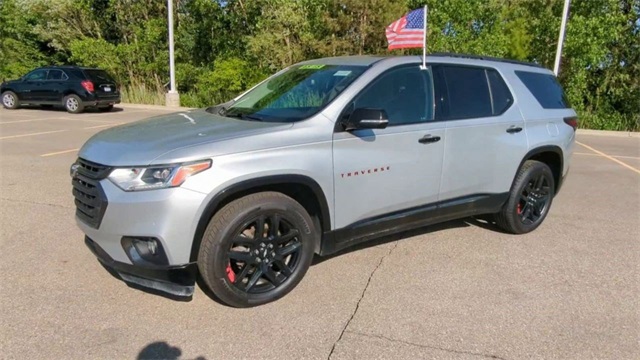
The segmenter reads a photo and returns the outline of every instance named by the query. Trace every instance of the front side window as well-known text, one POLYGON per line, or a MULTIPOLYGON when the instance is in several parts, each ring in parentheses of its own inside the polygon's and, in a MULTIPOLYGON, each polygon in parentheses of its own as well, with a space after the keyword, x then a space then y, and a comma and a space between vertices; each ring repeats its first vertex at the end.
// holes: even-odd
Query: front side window
POLYGON ((45 80, 47 76, 47 70, 35 70, 27 75, 26 78, 27 81, 36 81, 45 80))
POLYGON ((433 96, 431 74, 430 70, 420 70, 419 65, 413 65, 390 70, 376 79, 358 95, 351 105, 351 110, 358 108, 384 109, 387 114, 389 121, 389 126, 411 124, 433 120, 433 96))
POLYGON ((243 96, 223 112, 224 116, 259 121, 284 122, 294 122, 310 117, 321 110, 368 68, 364 66, 353 66, 313 64, 295 66, 261 84, 243 96))
POLYGON ((467 67, 457 66, 444 66, 443 69, 444 78, 446 82, 446 94, 444 95, 448 101, 448 114, 445 119, 458 119, 487 117, 493 115, 491 98, 486 74, 484 68, 467 67))

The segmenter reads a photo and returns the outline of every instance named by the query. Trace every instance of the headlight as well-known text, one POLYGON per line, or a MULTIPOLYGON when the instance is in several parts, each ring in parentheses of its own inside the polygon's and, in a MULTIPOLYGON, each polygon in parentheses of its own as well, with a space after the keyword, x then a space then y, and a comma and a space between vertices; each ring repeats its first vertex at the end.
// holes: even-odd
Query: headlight
POLYGON ((116 168, 110 174, 108 179, 125 191, 136 191, 157 189, 175 187, 179 186, 189 177, 205 170, 211 167, 211 160, 206 160, 193 163, 165 165, 165 166, 140 167, 132 168, 116 168))

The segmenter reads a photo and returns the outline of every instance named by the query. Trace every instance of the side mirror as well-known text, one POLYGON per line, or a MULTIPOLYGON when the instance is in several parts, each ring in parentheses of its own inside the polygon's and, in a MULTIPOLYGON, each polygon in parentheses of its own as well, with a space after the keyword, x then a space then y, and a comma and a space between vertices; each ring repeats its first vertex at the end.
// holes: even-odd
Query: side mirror
POLYGON ((344 124, 346 132, 359 129, 382 129, 386 128, 389 122, 387 114, 383 109, 361 108, 356 108, 351 114, 348 119, 344 124))

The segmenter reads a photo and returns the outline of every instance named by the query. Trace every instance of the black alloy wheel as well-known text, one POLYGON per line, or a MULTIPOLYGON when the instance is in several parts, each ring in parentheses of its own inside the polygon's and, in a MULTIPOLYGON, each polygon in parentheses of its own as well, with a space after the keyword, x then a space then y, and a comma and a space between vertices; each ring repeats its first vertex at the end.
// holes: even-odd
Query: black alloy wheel
POLYGON ((520 197, 520 201, 518 202, 517 211, 523 224, 528 225, 535 224, 539 219, 545 215, 548 209, 547 203, 548 204, 551 196, 549 180, 543 172, 536 179, 530 179, 522 191, 520 197))
POLYGON ((548 214, 555 192, 555 184, 553 174, 549 166, 539 161, 531 160, 526 160, 519 170, 514 181, 507 201, 500 212, 495 214, 496 224, 506 231, 515 234, 522 234, 530 232, 537 228, 544 220, 548 214))
POLYGON ((236 233, 227 252, 228 261, 226 271, 229 280, 237 289, 250 293, 262 293, 273 290, 284 283, 293 273, 299 264, 302 245, 299 238, 300 231, 281 213, 269 213, 257 217, 247 222, 240 227, 240 231, 236 233))
POLYGON ((217 211, 211 219, 204 233, 198 254, 198 266, 204 282, 217 298, 226 304, 236 307, 251 307, 274 301, 286 295, 301 281, 312 261, 315 247, 319 240, 320 236, 315 223, 302 205, 286 195, 276 192, 262 192, 245 196, 230 202, 217 211))

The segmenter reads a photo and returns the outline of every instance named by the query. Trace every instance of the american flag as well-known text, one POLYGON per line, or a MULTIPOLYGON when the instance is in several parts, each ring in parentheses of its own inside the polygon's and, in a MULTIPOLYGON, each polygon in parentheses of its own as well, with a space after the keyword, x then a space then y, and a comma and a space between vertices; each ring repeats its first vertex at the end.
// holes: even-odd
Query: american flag
POLYGON ((395 49, 423 47, 424 37, 425 37, 424 22, 425 9, 421 8, 412 11, 389 25, 386 29, 386 35, 388 42, 388 49, 390 50, 395 49))

